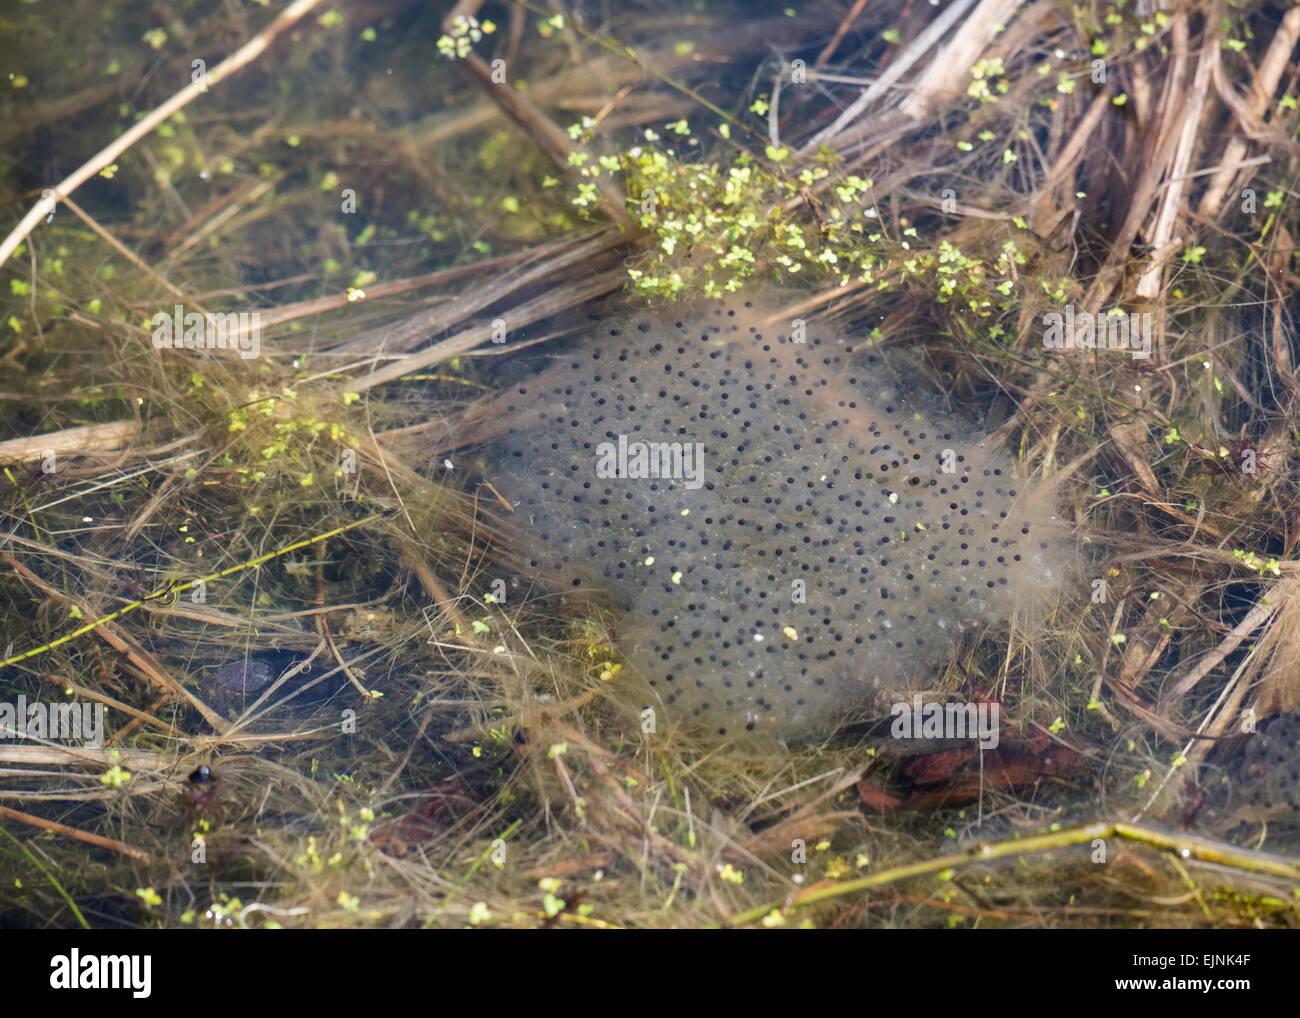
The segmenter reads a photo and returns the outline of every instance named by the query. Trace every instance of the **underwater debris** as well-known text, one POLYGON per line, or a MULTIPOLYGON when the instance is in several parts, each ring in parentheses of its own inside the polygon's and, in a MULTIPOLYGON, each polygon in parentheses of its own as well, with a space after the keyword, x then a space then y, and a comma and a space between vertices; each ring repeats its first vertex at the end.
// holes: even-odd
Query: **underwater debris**
POLYGON ((968 628, 1008 618, 1026 599, 1041 604, 1063 578, 1063 542, 1038 524, 1051 514, 1045 498, 1025 494, 1009 458, 984 446, 983 435, 905 395, 901 373, 871 344, 812 334, 798 321, 783 333, 748 306, 733 305, 691 315, 678 312, 595 323, 583 341, 538 377, 518 385, 503 404, 509 431, 487 451, 494 482, 516 508, 519 537, 531 550, 531 570, 552 588, 601 592, 627 615, 617 623, 621 649, 677 719, 784 736, 825 734, 883 683, 897 685, 938 661, 968 628))
POLYGON ((1085 745, 1077 748, 1052 739, 1038 731, 1027 739, 1007 741, 990 750, 982 751, 974 743, 965 743, 955 748, 919 755, 903 767, 900 786, 886 790, 866 780, 859 781, 856 787, 864 804, 883 814, 896 809, 935 809, 977 801, 992 792, 1012 792, 1033 787, 1043 782, 1080 778, 1096 766, 1085 745))
POLYGON ((1283 713, 1263 721, 1256 731, 1246 736, 1244 749, 1230 760, 1205 786, 1206 801, 1198 804, 1186 821, 1212 831, 1237 832, 1253 839, 1263 830, 1268 832, 1269 845, 1293 852, 1300 847, 1300 762, 1300 713, 1283 713), (1197 815, 1207 806, 1206 816, 1197 815))
POLYGON ((274 701, 287 700, 290 707, 302 707, 316 704, 330 696, 342 686, 343 680, 335 676, 330 680, 312 682, 321 669, 311 665, 304 656, 282 651, 268 651, 235 658, 210 671, 203 681, 204 691, 214 704, 224 709, 233 708, 242 709, 258 700, 282 675, 287 679, 274 696, 274 701))

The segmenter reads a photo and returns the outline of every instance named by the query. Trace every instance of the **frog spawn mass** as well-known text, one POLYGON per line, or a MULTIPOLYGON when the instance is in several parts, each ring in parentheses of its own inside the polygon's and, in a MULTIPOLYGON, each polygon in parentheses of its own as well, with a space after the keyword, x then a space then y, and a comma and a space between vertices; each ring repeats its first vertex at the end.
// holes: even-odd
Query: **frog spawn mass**
POLYGON ((1267 835, 1266 846, 1271 849, 1292 852, 1300 850, 1300 711, 1277 714, 1261 722, 1258 728, 1245 736, 1245 745, 1222 766, 1215 764, 1203 777, 1208 809, 1203 814, 1199 807, 1191 810, 1191 819, 1215 835, 1228 836, 1230 840, 1260 845, 1262 835, 1267 835))
POLYGON ((1039 531, 1040 504, 1021 495, 1009 462, 953 421, 920 413, 904 397, 898 377, 880 353, 851 343, 765 326, 754 309, 734 305, 698 313, 654 314, 595 323, 580 342, 540 375, 515 387, 503 401, 507 431, 486 455, 494 482, 515 507, 514 523, 536 576, 552 588, 596 591, 622 610, 614 625, 625 661, 651 685, 672 719, 697 722, 719 731, 759 730, 790 737, 825 734, 880 687, 897 689, 940 660, 969 626, 1008 617, 1027 595, 1038 600, 1060 581, 1059 547, 1039 531))

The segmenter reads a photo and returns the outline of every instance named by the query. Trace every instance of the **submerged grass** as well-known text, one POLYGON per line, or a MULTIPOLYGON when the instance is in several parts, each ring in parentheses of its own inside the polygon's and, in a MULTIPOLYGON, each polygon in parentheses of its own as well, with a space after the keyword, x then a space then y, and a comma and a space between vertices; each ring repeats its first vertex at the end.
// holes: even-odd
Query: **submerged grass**
MULTIPOLYGON (((1220 801, 1208 774, 1248 781, 1237 732, 1300 707, 1294 655, 1294 331, 1287 302, 1293 279, 1295 83, 1276 62, 1295 45, 1295 13, 1257 4, 1218 22, 1204 6, 1140 17, 1119 7, 981 6, 926 46, 926 5, 883 3, 855 18, 815 3, 778 17, 716 6, 671 20, 459 5, 459 15, 400 2, 384 15, 321 16, 128 151, 29 236, 7 272, 0 608, 6 621, 0 700, 86 700, 105 706, 105 747, 0 740, 0 921, 7 925, 302 926, 1297 925, 1294 811, 1245 821, 1220 801), (985 409, 995 439, 1060 490, 1079 537, 1080 581, 1040 626, 1009 625, 960 645, 925 693, 1001 702, 1008 750, 971 769, 949 751, 903 747, 869 709, 825 741, 780 748, 706 742, 646 719, 617 652, 619 618, 529 585, 478 448, 499 429, 489 401, 521 368, 520 348, 564 341, 588 305, 618 290, 639 303, 739 290, 909 352, 956 405, 985 409), (1115 308, 1154 316, 1152 357, 1042 349, 1042 316, 1070 303, 1096 316, 1115 308), (152 315, 180 303, 190 312, 260 310, 262 357, 154 348, 152 315), (222 701, 216 670, 253 654, 310 665, 236 705, 222 701), (1268 99, 1245 109, 1228 88, 1268 99)), ((149 26, 124 9, 121 38, 51 49, 7 98, 15 124, 0 179, 11 209, 24 208, 142 110, 169 98, 167 73, 137 85, 144 55, 183 82, 202 39, 241 43, 262 26, 228 23, 225 8, 192 3, 149 26), (91 70, 115 63, 110 92, 91 70)))

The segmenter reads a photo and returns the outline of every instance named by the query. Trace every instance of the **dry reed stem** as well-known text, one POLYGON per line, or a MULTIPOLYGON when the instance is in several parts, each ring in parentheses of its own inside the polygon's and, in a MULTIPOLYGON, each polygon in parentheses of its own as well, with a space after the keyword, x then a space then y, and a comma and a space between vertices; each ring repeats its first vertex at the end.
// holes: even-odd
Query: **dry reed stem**
MULTIPOLYGON (((620 289, 626 282, 626 271, 620 268, 555 289, 504 314, 509 315, 508 321, 513 328, 520 328, 620 289)), ((357 378, 350 385, 361 392, 397 379, 409 373, 431 367, 490 341, 490 329, 485 325, 465 330, 424 350, 406 356, 382 368, 357 378)))
MULTIPOLYGON (((940 103, 964 92, 970 69, 978 60, 985 49, 995 42, 999 28, 1010 24, 1021 0, 982 0, 967 20, 962 22, 957 33, 936 55, 929 65, 911 85, 911 94, 901 107, 903 114, 917 120, 928 118, 940 103)), ((943 18, 956 8, 955 3, 944 12, 943 18)))
MULTIPOLYGON (((51 743, 33 746, 0 745, 0 763, 33 767, 53 765, 64 767, 82 767, 97 770, 102 770, 117 764, 130 771, 138 773, 165 774, 176 767, 180 759, 178 755, 141 750, 107 748, 99 749, 65 746, 51 743)), ((8 794, 0 790, 0 796, 8 794)))
POLYGON ((884 95, 923 56, 927 53, 973 4, 975 0, 956 0, 899 53, 894 58, 872 85, 861 93, 859 97, 840 114, 833 123, 809 139, 801 148, 801 155, 807 156, 817 151, 820 145, 835 149, 840 148, 844 134, 854 122, 884 95))
MULTIPOLYGON (((1300 8, 1292 6, 1283 16, 1270 46, 1256 73, 1245 108, 1248 120, 1257 121, 1263 117, 1290 60, 1290 56, 1300 38, 1300 8)), ((1216 219, 1227 196, 1235 190, 1234 181, 1240 172, 1239 166, 1247 149, 1246 142, 1239 138, 1232 138, 1227 144, 1218 161, 1219 168, 1201 199, 1197 212, 1205 219, 1216 219)), ((1221 67, 1216 64, 1216 82, 1220 95, 1224 97, 1229 87, 1222 75, 1221 67)), ((1249 130, 1248 124, 1242 123, 1243 130, 1249 130)))
POLYGON ((119 450, 131 441, 136 431, 136 421, 130 420, 68 428, 55 432, 0 442, 0 463, 25 463, 43 460, 52 452, 55 457, 84 456, 119 450))
MULTIPOLYGON (((605 228, 587 236, 543 246, 530 253, 530 258, 510 272, 502 274, 483 287, 462 294, 443 306, 419 313, 392 325, 371 330, 353 339, 332 347, 329 352, 376 355, 404 353, 435 335, 448 329, 519 290, 538 285, 557 276, 571 276, 599 262, 600 258, 627 242, 615 229, 605 228)), ((522 325, 510 320, 507 327, 522 325)))
POLYGON ((1139 298, 1155 299, 1162 293, 1163 265, 1180 241, 1173 236, 1177 220, 1184 207, 1184 195, 1188 182, 1188 168, 1194 148, 1203 129, 1202 120, 1212 69, 1220 59, 1220 41, 1217 29, 1206 28, 1208 39, 1202 39, 1202 48, 1190 95, 1182 98, 1184 114, 1178 145, 1166 175, 1166 186, 1159 198, 1155 224, 1148 240, 1157 252, 1137 282, 1136 294, 1139 298))

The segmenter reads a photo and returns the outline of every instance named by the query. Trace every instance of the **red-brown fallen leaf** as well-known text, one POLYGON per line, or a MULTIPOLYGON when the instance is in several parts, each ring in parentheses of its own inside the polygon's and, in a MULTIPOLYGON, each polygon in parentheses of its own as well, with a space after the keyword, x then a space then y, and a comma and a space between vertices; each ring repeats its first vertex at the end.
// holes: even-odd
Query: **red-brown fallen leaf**
POLYGON ((888 813, 900 805, 901 800, 871 785, 865 780, 856 782, 856 788, 863 803, 875 809, 882 814, 888 813))
POLYGON ((378 825, 371 835, 372 841, 388 854, 399 857, 405 855, 410 845, 428 841, 460 819, 475 806, 469 787, 458 779, 433 783, 422 793, 416 806, 406 814, 378 825))
POLYGON ((1039 737, 1028 743, 1004 742, 994 749, 980 752, 977 747, 969 746, 918 757, 905 766, 902 773, 916 785, 937 786, 918 789, 900 798, 860 781, 856 787, 863 803, 883 813, 895 809, 931 808, 970 801, 989 791, 1010 791, 1046 778, 1058 778, 1083 773, 1091 767, 1091 759, 1083 753, 1039 737))
POLYGON ((929 784, 941 781, 948 777, 962 765, 968 762, 978 750, 971 745, 960 748, 928 754, 917 758, 905 767, 904 774, 917 784, 929 784))

